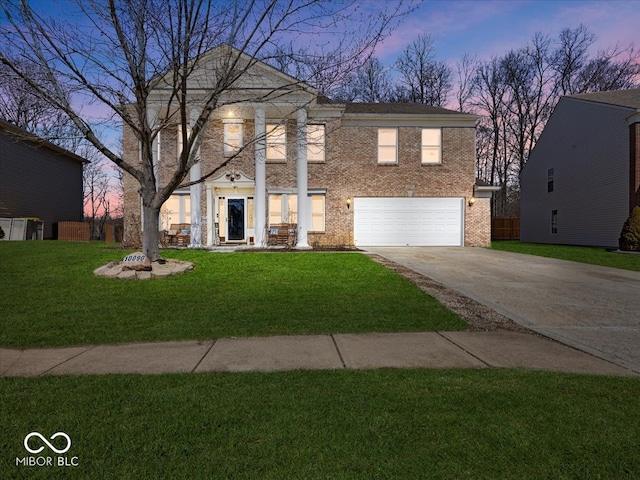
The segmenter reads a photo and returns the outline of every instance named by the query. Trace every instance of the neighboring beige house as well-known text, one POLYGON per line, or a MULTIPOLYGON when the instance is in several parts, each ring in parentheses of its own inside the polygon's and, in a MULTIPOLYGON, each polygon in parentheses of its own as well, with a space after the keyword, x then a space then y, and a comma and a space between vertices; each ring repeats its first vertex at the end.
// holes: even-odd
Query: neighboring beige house
MULTIPOLYGON (((213 112, 200 146, 200 163, 192 169, 191 178, 198 178, 232 155, 238 154, 228 166, 199 185, 176 191, 161 210, 161 228, 167 230, 178 224, 189 224, 190 246, 209 246, 229 244, 268 245, 274 224, 295 224, 295 247, 334 246, 487 246, 490 241, 490 199, 492 187, 475 185, 475 128, 478 116, 417 104, 386 104, 336 103, 319 96, 313 89, 263 63, 257 63, 234 84, 235 98, 227 98, 227 105, 213 112)), ((125 244, 140 244, 141 206, 137 183, 129 175, 125 180, 125 244)), ((162 179, 175 160, 181 144, 175 125, 162 131, 154 153, 158 163, 158 176, 162 179)), ((138 155, 138 145, 131 132, 124 129, 125 160, 130 161, 138 155)), ((223 50, 213 50, 203 62, 202 88, 206 88, 206 71, 213 72, 223 50)))
POLYGON ((610 247, 616 248, 623 224, 640 199, 640 88, 566 96, 561 98, 537 143, 521 175, 521 241, 528 242, 610 247))

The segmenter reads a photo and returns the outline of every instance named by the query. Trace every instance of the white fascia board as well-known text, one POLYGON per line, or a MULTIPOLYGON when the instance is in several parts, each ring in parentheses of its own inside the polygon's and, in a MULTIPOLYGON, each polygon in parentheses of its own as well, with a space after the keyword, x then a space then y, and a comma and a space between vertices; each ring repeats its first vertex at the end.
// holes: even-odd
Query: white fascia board
POLYGON ((631 125, 636 123, 640 123, 640 110, 639 110, 626 117, 626 118, 628 125, 631 125))
MULTIPOLYGON (((297 194, 298 191, 297 188, 267 187, 267 194, 297 194)), ((327 190, 326 188, 308 188, 307 191, 308 194, 326 194, 327 190)))
POLYGON ((491 198, 493 193, 498 191, 502 188, 498 186, 480 186, 474 185, 474 195, 478 198, 491 198))
POLYGON ((345 104, 335 104, 319 105, 316 103, 311 103, 309 109, 308 116, 309 120, 320 121, 323 119, 340 118, 344 116, 344 112, 345 104))

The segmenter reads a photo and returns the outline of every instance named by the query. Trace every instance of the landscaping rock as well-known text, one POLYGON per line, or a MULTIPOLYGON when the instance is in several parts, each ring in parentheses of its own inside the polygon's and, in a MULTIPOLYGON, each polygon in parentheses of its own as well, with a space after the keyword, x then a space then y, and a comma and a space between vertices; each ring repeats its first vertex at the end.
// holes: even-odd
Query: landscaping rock
POLYGON ((156 262, 149 262, 147 258, 147 262, 139 262, 141 267, 148 264, 148 268, 141 269, 133 268, 131 264, 126 262, 111 262, 94 270, 94 275, 106 278, 114 278, 130 280, 146 280, 154 278, 161 278, 180 274, 194 269, 193 263, 170 259, 165 259, 164 263, 156 262))
POLYGON ((122 263, 122 271, 151 271, 152 269, 151 262, 148 257, 141 252, 135 252, 125 257, 122 263))

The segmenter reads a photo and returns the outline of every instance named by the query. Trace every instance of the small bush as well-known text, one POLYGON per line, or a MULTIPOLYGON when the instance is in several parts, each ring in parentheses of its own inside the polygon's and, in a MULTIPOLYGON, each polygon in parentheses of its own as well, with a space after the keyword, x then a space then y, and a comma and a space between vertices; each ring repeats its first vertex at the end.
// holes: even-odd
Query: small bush
POLYGON ((627 220, 624 225, 619 240, 619 249, 625 251, 635 251, 640 252, 640 206, 636 206, 627 220))
POLYGON ((1 226, 0 229, 0 239, 4 239, 5 235, 4 231, 3 230, 1 226))

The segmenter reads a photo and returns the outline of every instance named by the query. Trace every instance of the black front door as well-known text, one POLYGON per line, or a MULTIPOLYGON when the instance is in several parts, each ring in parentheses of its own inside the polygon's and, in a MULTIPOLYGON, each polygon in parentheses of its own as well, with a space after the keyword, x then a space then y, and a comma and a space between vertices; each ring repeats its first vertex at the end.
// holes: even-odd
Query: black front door
POLYGON ((228 198, 227 201, 228 209, 227 213, 228 231, 228 241, 241 241, 245 240, 245 199, 241 198, 228 198))

